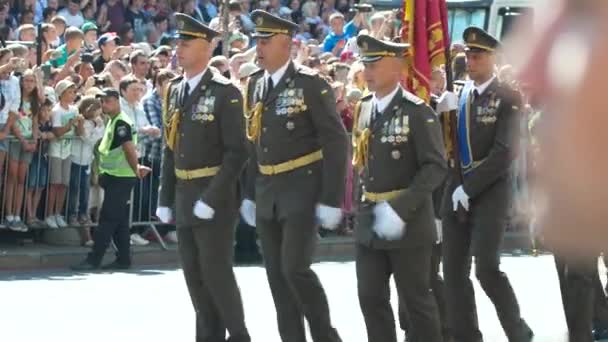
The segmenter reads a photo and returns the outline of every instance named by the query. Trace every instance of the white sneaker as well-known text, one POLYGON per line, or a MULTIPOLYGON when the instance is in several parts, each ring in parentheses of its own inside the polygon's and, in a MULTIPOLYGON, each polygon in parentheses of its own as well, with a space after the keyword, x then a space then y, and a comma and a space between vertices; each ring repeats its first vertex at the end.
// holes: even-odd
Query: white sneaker
POLYGON ((49 228, 54 229, 58 229, 59 227, 57 224, 56 216, 50 216, 46 218, 44 222, 48 227, 49 228))
POLYGON ((150 242, 139 235, 140 234, 135 233, 133 234, 131 234, 130 239, 132 245, 141 246, 145 246, 149 244, 150 242))
POLYGON ((177 232, 175 231, 171 231, 167 233, 165 237, 165 240, 171 243, 178 243, 178 239, 177 232))
POLYGON ((57 224, 58 227, 61 228, 67 228, 68 226, 68 225, 61 215, 56 215, 55 217, 57 224))

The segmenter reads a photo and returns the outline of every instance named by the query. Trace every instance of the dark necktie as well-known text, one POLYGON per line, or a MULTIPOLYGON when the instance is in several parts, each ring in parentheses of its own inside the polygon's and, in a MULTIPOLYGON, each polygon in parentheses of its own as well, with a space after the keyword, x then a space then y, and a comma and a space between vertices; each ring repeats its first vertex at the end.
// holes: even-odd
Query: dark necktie
POLYGON ((380 118, 381 114, 378 107, 378 106, 377 102, 374 106, 372 113, 372 122, 374 122, 380 118))
POLYGON ((474 89, 473 92, 472 98, 471 102, 473 102, 479 97, 479 93, 477 89, 474 89))
POLYGON ((274 83, 272 77, 269 77, 268 80, 267 85, 267 89, 265 98, 267 99, 272 91, 274 87, 274 83))
POLYGON ((185 105, 186 99, 188 98, 190 90, 190 86, 188 81, 187 83, 186 81, 184 89, 184 93, 182 95, 182 106, 185 105))

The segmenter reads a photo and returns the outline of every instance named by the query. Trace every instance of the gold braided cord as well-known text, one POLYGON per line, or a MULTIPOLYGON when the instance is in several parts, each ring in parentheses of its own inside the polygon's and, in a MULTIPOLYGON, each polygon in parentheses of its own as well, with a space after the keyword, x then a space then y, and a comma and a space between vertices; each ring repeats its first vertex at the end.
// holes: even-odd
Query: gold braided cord
POLYGON ((355 141, 353 151, 353 158, 352 163, 359 171, 367 165, 368 157, 369 142, 371 131, 369 128, 365 128, 364 130, 359 133, 358 137, 354 137, 355 141))
POLYGON ((262 121, 262 116, 263 106, 262 102, 257 102, 255 106, 251 110, 247 111, 245 115, 247 122, 246 130, 247 138, 251 141, 255 141, 259 138, 261 129, 262 121))
POLYGON ((174 151, 175 133, 171 131, 173 130, 173 123, 174 119, 171 115, 176 113, 169 113, 169 97, 171 86, 168 86, 164 91, 163 95, 162 112, 164 132, 165 140, 166 138, 166 143, 170 150, 174 151))
POLYGON ((369 136, 371 135, 371 131, 367 128, 360 132, 359 129, 359 119, 361 111, 361 101, 359 101, 355 108, 353 120, 352 138, 353 152, 352 165, 356 167, 359 171, 366 165, 367 161, 367 155, 369 140, 369 136))
POLYGON ((167 137, 167 144, 172 151, 175 151, 175 147, 177 146, 178 134, 177 134, 179 127, 181 119, 181 114, 179 111, 175 111, 171 116, 170 120, 169 121, 169 131, 167 137))
POLYGON ((249 81, 245 88, 244 105, 244 114, 246 121, 246 135, 248 139, 253 142, 257 141, 260 135, 262 120, 263 103, 260 101, 256 103, 254 107, 251 110, 248 103, 249 101, 248 91, 249 93, 249 81))

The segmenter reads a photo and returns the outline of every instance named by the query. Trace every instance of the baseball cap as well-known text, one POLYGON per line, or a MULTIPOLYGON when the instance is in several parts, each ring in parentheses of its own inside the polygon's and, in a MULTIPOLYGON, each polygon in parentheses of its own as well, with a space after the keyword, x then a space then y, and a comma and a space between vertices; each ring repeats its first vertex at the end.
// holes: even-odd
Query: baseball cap
POLYGON ((82 32, 85 33, 89 31, 97 31, 98 29, 98 27, 92 22, 85 22, 81 27, 82 32))
POLYGON ((120 44, 120 39, 116 33, 117 32, 109 32, 105 33, 98 38, 98 46, 100 46, 104 45, 107 41, 112 40, 113 40, 118 44, 120 44))
POLYGON ((119 91, 117 89, 109 87, 105 87, 107 88, 103 88, 96 96, 99 98, 112 97, 119 99, 120 97, 119 91))
POLYGON ((65 91, 71 87, 75 87, 77 85, 76 84, 69 80, 65 79, 58 82, 55 87, 55 93, 58 99, 62 96, 65 91))

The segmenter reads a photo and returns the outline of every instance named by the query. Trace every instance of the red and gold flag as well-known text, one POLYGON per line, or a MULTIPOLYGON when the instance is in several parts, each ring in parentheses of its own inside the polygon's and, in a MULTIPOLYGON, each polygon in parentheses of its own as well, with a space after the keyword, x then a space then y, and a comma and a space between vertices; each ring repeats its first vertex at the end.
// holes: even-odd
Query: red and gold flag
POLYGON ((430 98, 430 79, 432 70, 446 63, 446 52, 450 44, 449 39, 447 21, 447 6, 445 0, 404 0, 403 23, 401 31, 401 41, 411 44, 407 54, 409 70, 406 86, 411 92, 428 102, 430 98))

